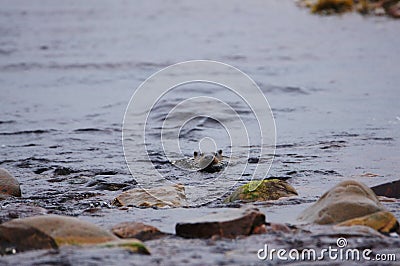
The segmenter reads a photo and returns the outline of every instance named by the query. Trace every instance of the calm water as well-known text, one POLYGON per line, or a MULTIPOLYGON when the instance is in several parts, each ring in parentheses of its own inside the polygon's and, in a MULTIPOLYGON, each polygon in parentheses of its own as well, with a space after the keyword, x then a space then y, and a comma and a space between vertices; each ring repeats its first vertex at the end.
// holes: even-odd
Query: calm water
MULTIPOLYGON (((141 177, 132 177, 126 164, 122 146, 121 132, 125 110, 135 89, 152 74, 171 64, 192 59, 209 59, 224 62, 242 70, 258 84, 271 106, 276 124, 276 153, 268 176, 286 177, 299 193, 299 198, 259 206, 271 221, 293 222, 297 214, 330 187, 344 179, 353 178, 370 186, 399 179, 400 106, 399 77, 400 47, 400 23, 383 17, 364 17, 354 14, 332 17, 313 16, 295 6, 292 1, 180 1, 134 2, 122 1, 104 1, 1 1, 0 18, 0 167, 6 168, 20 180, 23 197, 13 202, 40 206, 52 213, 74 215, 107 227, 126 220, 136 220, 149 223, 169 232, 174 232, 175 223, 189 216, 199 216, 226 207, 218 200, 199 208, 164 210, 133 209, 122 211, 109 206, 109 202, 124 189, 137 187, 135 179, 146 177, 154 165, 166 178, 151 176, 150 186, 171 182, 181 182, 193 187, 188 193, 189 201, 194 202, 219 196, 226 180, 213 174, 195 173, 190 175, 172 166, 164 155, 160 141, 160 127, 167 113, 177 104, 186 98, 201 96, 221 98, 236 109, 243 118, 254 145, 243 147, 232 154, 227 131, 216 120, 198 117, 183 125, 179 138, 183 153, 189 157, 198 147, 198 140, 210 136, 231 160, 234 170, 242 171, 250 152, 250 157, 257 154, 258 127, 252 112, 241 100, 226 89, 212 85, 192 84, 172 91, 157 103, 149 118, 147 147, 153 164, 143 159, 144 154, 130 151, 135 169, 144 173, 141 177), (377 177, 366 177, 366 173, 374 173, 377 177), (89 212, 93 207, 100 208, 95 213, 89 212)), ((142 261, 166 264, 187 262, 215 264, 257 262, 255 252, 265 240, 260 235, 232 242, 223 241, 212 244, 199 240, 151 241, 149 245, 155 255, 150 258, 133 256, 138 264, 142 261)), ((92 249, 81 251, 66 248, 57 253, 39 251, 0 259, 11 264, 22 261, 49 264, 62 261, 73 264, 83 260, 96 263, 135 263, 130 255, 119 250, 103 251, 92 249)), ((250 178, 255 165, 249 164, 243 175, 231 176, 234 187, 250 178)), ((184 110, 195 115, 205 105, 193 105, 184 110)), ((399 203, 387 205, 400 218, 399 203)), ((2 201, 3 207, 12 202, 2 201)))

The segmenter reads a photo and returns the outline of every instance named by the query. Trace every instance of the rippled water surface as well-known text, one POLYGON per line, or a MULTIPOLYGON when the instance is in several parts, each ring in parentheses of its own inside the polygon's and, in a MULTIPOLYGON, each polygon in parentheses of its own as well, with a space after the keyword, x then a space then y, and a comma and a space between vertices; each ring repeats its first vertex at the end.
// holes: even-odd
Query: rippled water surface
MULTIPOLYGON (((0 166, 12 172, 21 182, 23 198, 3 201, 2 206, 19 203, 43 207, 50 213, 74 215, 109 228, 118 222, 136 220, 152 224, 167 232, 174 232, 175 223, 189 216, 199 216, 227 207, 218 200, 198 208, 162 210, 131 209, 123 211, 110 206, 110 201, 123 190, 138 187, 125 162, 121 137, 124 114, 130 98, 138 86, 152 74, 171 64, 192 59, 209 59, 224 62, 242 70, 257 83, 270 104, 276 123, 276 152, 268 177, 285 177, 299 192, 298 198, 258 206, 272 222, 295 222, 296 215, 329 188, 343 179, 353 178, 371 186, 399 179, 400 99, 399 85, 400 39, 400 25, 398 21, 382 17, 362 17, 357 14, 329 17, 312 16, 289 1, 142 1, 19 1, 1 1, 0 18, 0 166)), ((191 84, 174 89, 158 102, 149 117, 147 146, 152 163, 141 158, 148 155, 130 153, 144 177, 153 165, 167 178, 155 177, 150 185, 163 184, 170 180, 199 188, 188 191, 188 198, 194 202, 222 193, 213 173, 194 173, 190 175, 171 165, 164 155, 160 141, 160 128, 166 115, 176 104, 189 97, 202 96, 221 98, 234 107, 243 118, 254 145, 246 146, 233 155, 226 130, 212 118, 200 117, 183 124, 179 139, 184 155, 189 156, 199 148, 198 141, 206 137, 212 137, 238 172, 243 170, 248 158, 257 155, 259 133, 256 119, 241 98, 222 87, 202 84, 191 84)), ((149 241, 148 245, 155 254, 150 258, 130 255, 120 250, 100 251, 95 249, 79 250, 65 248, 57 252, 41 251, 0 258, 0 262, 13 264, 17 262, 50 264, 60 262, 76 264, 80 261, 109 264, 118 262, 174 264, 178 263, 245 264, 249 261, 257 262, 255 252, 266 240, 260 235, 236 241, 170 240, 149 241)), ((250 163, 243 173, 229 178, 240 184, 251 178, 254 165, 250 163)), ((185 109, 189 114, 204 109, 206 105, 194 105, 185 109)), ((386 205, 400 219, 398 202, 386 205)), ((261 164, 266 165, 271 158, 266 158, 261 164)))

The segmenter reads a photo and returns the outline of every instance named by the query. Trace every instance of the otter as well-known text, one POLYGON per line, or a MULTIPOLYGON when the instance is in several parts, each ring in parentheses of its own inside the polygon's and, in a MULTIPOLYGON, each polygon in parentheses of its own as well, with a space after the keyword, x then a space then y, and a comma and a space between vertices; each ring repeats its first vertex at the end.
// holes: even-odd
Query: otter
POLYGON ((200 168, 200 171, 213 172, 219 171, 221 169, 221 165, 220 164, 222 160, 222 150, 218 150, 218 151, 219 152, 203 154, 205 153, 198 153, 196 150, 194 153, 194 161, 196 165, 200 168))
POLYGON ((222 170, 227 164, 227 163, 223 161, 222 150, 218 150, 217 152, 204 153, 195 151, 192 158, 186 158, 171 162, 174 165, 184 169, 191 170, 207 172, 212 173, 222 170))

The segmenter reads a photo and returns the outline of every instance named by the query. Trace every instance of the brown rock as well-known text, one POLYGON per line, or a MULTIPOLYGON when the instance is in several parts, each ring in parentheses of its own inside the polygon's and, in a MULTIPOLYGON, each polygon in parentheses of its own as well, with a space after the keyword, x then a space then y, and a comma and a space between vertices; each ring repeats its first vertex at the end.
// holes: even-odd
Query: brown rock
POLYGON ((384 0, 382 6, 386 13, 390 16, 394 18, 400 19, 400 2, 397 0, 384 0))
POLYGON ((21 192, 19 183, 17 179, 13 176, 6 170, 2 168, 0 168, 0 200, 3 199, 7 198, 11 196, 21 197, 21 192))
POLYGON ((176 234, 179 236, 189 238, 209 238, 216 235, 221 237, 232 238, 242 235, 248 235, 252 234, 254 229, 264 224, 265 224, 265 215, 254 208, 248 209, 234 209, 220 213, 212 214, 183 222, 176 225, 176 234))
POLYGON ((26 224, 16 223, 5 223, 0 225, 0 255, 11 254, 30 250, 43 249, 52 249, 59 248, 53 238, 39 230, 31 226, 26 224))
POLYGON ((385 211, 380 211, 382 212, 378 212, 364 216, 348 220, 344 222, 338 224, 338 226, 351 226, 358 225, 367 226, 372 228, 382 233, 387 233, 396 232, 400 234, 399 223, 393 214, 389 212, 385 211))
POLYGON ((348 181, 343 181, 322 195, 318 201, 303 211, 298 218, 301 221, 320 224, 334 224, 358 217, 385 210, 383 206, 379 201, 377 197, 372 190, 363 184, 355 181, 350 180, 348 181))
POLYGON ((124 222, 116 225, 112 228, 112 232, 117 236, 121 238, 135 238, 144 241, 155 239, 157 239, 165 236, 169 234, 161 232, 155 227, 138 222, 124 222))
POLYGON ((177 184, 172 186, 164 186, 152 188, 147 190, 140 188, 131 189, 124 192, 114 199, 113 204, 117 206, 126 206, 128 205, 142 207, 178 207, 186 205, 186 198, 184 186, 180 184, 177 184))
POLYGON ((379 196, 384 196, 390 198, 400 198, 400 180, 397 180, 395 181, 371 187, 372 191, 373 191, 379 196))

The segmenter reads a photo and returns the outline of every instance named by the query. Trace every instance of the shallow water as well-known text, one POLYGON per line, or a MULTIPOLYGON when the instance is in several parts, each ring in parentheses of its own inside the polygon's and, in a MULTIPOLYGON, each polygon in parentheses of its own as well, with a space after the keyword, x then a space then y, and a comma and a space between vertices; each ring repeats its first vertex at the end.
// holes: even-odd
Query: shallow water
MULTIPOLYGON (((20 181, 23 197, 2 202, 3 207, 12 202, 41 206, 51 213, 74 215, 107 227, 126 220, 136 220, 149 223, 169 232, 173 232, 175 223, 188 216, 200 216, 226 206, 218 200, 198 208, 162 210, 131 209, 124 211, 111 207, 109 202, 123 190, 137 186, 125 162, 121 137, 123 117, 131 96, 139 85, 152 74, 171 64, 192 59, 212 59, 232 65, 245 72, 257 83, 268 100, 275 118, 277 143, 274 160, 268 176, 285 177, 299 191, 299 198, 258 206, 271 221, 294 223, 296 215, 330 187, 342 180, 352 178, 371 186, 398 179, 399 165, 400 118, 399 99, 400 25, 397 21, 382 17, 363 17, 357 14, 329 17, 312 16, 289 1, 255 1, 250 3, 241 1, 162 2, 92 1, 34 2, 22 1, 3 1, 0 13, 0 146, 0 165, 14 174, 20 181), (366 173, 374 173, 377 177, 367 177, 366 173)), ((221 97, 236 108, 245 119, 248 130, 257 141, 258 133, 253 114, 240 100, 223 88, 193 84, 172 92, 152 110, 148 147, 153 163, 167 178, 156 177, 150 185, 172 181, 185 183, 196 188, 187 192, 192 203, 221 195, 221 186, 215 185, 215 174, 194 173, 188 177, 186 173, 172 166, 161 151, 159 128, 167 112, 184 98, 202 95, 221 97)), ((173 240, 169 243, 152 241, 149 245, 153 252, 165 252, 151 258, 134 257, 154 263, 171 264, 178 262, 209 263, 213 264, 256 262, 253 248, 262 248, 262 235, 231 242, 222 241, 205 248, 203 240, 173 240), (238 248, 244 248, 239 255, 225 255, 238 248)), ((225 130, 212 119, 198 118, 185 125, 180 136, 183 153, 189 157, 198 147, 198 140, 208 136, 213 137, 218 145, 231 159, 234 169, 242 170, 248 156, 249 146, 232 155, 225 130)), ((108 263, 110 254, 123 263, 130 262, 130 256, 120 251, 105 253, 94 250, 85 252, 62 248, 60 252, 33 252, 0 259, 5 263, 34 259, 39 263, 67 262, 74 263, 83 260, 108 263)), ((153 165, 132 150, 132 156, 136 157, 135 167, 145 175, 153 165)), ((251 178, 253 164, 242 175, 232 177, 234 186, 251 178)), ((390 203, 388 207, 400 219, 399 203, 390 203)), ((188 112, 197 113, 202 106, 193 106, 188 112)))

